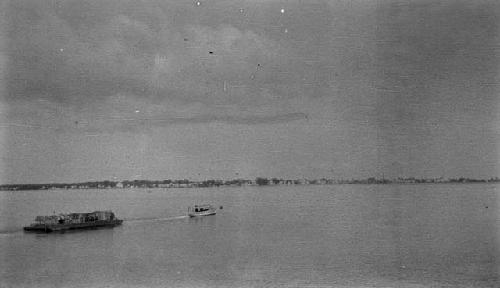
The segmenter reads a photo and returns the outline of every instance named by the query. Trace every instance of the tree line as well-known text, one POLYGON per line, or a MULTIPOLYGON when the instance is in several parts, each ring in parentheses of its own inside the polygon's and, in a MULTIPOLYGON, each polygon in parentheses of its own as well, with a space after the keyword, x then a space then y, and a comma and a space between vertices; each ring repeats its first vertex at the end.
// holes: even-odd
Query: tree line
POLYGON ((169 188, 202 187, 239 186, 248 185, 259 186, 282 185, 318 185, 341 184, 412 184, 435 183, 495 183, 500 182, 498 177, 487 179, 464 178, 466 177, 444 179, 442 178, 417 178, 413 177, 389 179, 372 177, 364 179, 328 179, 324 178, 318 179, 290 179, 274 178, 258 177, 253 180, 244 179, 218 180, 213 179, 200 181, 194 181, 186 179, 181 179, 173 180, 169 179, 165 180, 134 180, 112 181, 107 180, 101 181, 93 181, 74 183, 59 183, 37 184, 10 184, 0 185, 0 190, 37 190, 60 189, 100 189, 123 188, 169 188))

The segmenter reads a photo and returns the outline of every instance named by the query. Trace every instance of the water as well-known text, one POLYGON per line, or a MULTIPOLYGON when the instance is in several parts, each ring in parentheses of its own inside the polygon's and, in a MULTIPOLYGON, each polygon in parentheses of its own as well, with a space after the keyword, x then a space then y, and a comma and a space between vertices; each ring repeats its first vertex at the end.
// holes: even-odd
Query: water
POLYGON ((0 287, 499 287, 500 264, 499 201, 499 185, 476 184, 472 185, 353 185, 269 187, 235 187, 195 189, 148 189, 17 191, 0 191, 0 287), (25 233, 20 229, 38 215, 65 212, 84 212, 109 208, 126 221, 117 228, 45 234, 25 233), (210 203, 224 208, 215 216, 189 219, 185 216, 187 207, 196 203, 210 203))

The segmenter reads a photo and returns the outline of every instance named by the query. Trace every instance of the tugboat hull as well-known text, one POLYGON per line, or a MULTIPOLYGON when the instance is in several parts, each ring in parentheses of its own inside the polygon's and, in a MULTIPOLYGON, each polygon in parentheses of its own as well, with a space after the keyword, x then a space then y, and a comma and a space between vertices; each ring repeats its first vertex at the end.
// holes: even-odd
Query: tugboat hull
POLYGON ((200 217, 205 216, 216 215, 216 213, 214 210, 213 212, 209 212, 205 213, 201 212, 202 213, 197 213, 195 212, 187 214, 191 217, 200 217))

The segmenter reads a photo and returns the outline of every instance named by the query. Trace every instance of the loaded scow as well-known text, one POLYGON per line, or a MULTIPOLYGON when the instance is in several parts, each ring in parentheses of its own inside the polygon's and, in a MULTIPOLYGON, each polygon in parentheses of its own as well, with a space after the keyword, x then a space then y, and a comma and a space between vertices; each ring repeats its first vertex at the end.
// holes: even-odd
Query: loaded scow
POLYGON ((45 232, 60 231, 76 229, 84 229, 102 227, 113 227, 122 224, 123 220, 117 219, 115 215, 112 211, 95 211, 90 213, 74 213, 45 216, 37 216, 34 223, 29 226, 24 227, 25 231, 45 232))

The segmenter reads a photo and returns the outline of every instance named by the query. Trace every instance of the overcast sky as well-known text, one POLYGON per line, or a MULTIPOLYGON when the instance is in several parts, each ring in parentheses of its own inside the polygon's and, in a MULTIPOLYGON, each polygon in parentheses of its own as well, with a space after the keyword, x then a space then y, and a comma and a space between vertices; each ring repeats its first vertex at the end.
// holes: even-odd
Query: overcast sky
POLYGON ((408 177, 499 177, 498 167, 500 136, 499 101, 500 5, 498 1, 372 1, 175 0, 167 1, 15 0, 1 3, 0 69, 0 183, 62 182, 115 179, 162 179, 253 178, 258 176, 295 178, 408 177))

